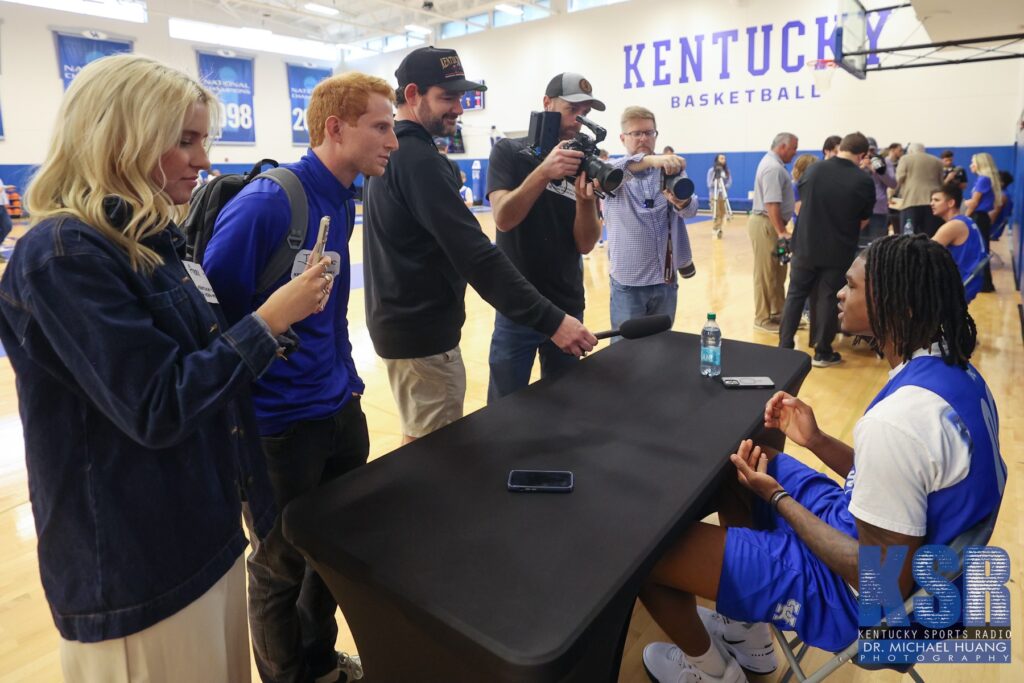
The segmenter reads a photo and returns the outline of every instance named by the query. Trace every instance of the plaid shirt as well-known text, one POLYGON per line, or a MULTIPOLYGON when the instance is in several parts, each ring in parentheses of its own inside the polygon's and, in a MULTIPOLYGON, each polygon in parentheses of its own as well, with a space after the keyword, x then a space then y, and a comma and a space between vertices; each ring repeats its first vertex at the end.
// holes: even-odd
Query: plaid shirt
POLYGON ((694 217, 698 210, 698 199, 695 193, 689 204, 680 211, 671 206, 661 191, 660 169, 652 168, 635 173, 629 171, 627 164, 640 161, 644 154, 616 159, 609 163, 624 170, 625 176, 614 197, 610 196, 603 202, 608 231, 610 274, 620 284, 628 286, 645 286, 665 283, 665 262, 670 230, 673 234, 673 267, 679 267, 691 261, 689 243, 683 219, 694 217), (649 208, 645 205, 645 200, 653 200, 653 206, 649 208))

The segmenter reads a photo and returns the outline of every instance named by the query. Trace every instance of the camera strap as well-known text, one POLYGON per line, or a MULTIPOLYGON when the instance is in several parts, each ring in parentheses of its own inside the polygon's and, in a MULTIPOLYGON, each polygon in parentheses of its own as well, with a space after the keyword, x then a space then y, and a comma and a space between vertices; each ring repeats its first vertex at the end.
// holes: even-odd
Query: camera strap
POLYGON ((671 284, 675 278, 675 270, 673 260, 672 229, 672 206, 668 202, 666 206, 667 230, 667 243, 664 267, 664 280, 666 284, 671 284))

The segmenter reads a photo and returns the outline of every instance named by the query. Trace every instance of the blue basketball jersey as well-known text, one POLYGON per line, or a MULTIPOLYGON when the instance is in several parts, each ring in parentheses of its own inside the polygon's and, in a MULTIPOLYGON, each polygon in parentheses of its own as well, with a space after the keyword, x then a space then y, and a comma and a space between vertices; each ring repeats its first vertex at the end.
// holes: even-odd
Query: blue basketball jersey
MULTIPOLYGON (((964 531, 971 528, 999 507, 1005 485, 1007 469, 999 451, 998 436, 998 416, 995 402, 983 379, 973 366, 964 369, 946 364, 941 358, 929 355, 914 358, 886 384, 869 406, 866 413, 879 402, 905 386, 921 387, 941 397, 949 406, 943 416, 960 434, 969 447, 970 463, 968 475, 956 484, 929 494, 927 498, 927 528, 924 544, 947 544, 964 531)), ((855 485, 855 471, 850 472, 845 489, 848 500, 855 485)))
MULTIPOLYGON (((966 281, 973 271, 983 259, 986 253, 984 242, 980 232, 973 220, 965 215, 958 215, 952 220, 959 220, 965 223, 968 229, 968 238, 962 245, 949 244, 947 248, 955 261, 961 276, 962 281, 966 281)), ((980 292, 984 279, 980 273, 969 283, 965 284, 965 298, 968 303, 980 292)))

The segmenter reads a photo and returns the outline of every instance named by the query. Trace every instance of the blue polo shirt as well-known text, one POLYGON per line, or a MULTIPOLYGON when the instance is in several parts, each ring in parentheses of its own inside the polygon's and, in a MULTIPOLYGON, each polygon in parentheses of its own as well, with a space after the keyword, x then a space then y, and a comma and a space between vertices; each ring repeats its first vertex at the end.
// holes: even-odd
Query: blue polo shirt
POLYGON ((983 175, 979 175, 971 191, 972 195, 979 192, 982 195, 976 208, 976 212, 987 212, 993 210, 995 203, 995 197, 991 179, 983 175))
MULTIPOLYGON (((322 216, 330 216, 331 222, 325 253, 331 256, 336 279, 326 309, 291 326, 300 339, 300 347, 284 362, 274 363, 254 386, 253 399, 261 436, 279 434, 297 421, 326 418, 340 410, 354 393, 362 393, 364 385, 356 373, 348 332, 347 313, 350 284, 350 260, 348 248, 349 212, 354 211, 353 190, 343 186, 310 149, 297 163, 283 165, 297 175, 306 193, 309 223, 303 250, 313 248, 322 216)), ((248 185, 221 210, 202 264, 229 321, 234 322, 256 309, 276 290, 292 277, 292 272, 302 272, 305 255, 301 251, 295 267, 267 291, 257 291, 257 283, 274 250, 282 243, 290 225, 291 211, 286 193, 275 181, 259 178, 248 185)))

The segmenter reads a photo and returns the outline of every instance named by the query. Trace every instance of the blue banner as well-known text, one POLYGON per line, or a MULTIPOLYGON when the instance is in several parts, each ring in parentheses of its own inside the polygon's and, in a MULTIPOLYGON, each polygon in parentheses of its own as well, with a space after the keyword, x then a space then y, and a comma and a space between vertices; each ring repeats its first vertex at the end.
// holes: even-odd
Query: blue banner
POLYGON ((199 74, 201 82, 215 94, 222 104, 221 121, 221 134, 217 144, 255 144, 254 108, 253 104, 254 82, 253 60, 249 58, 227 57, 201 52, 197 52, 199 74))
MULTIPOLYGON (((481 91, 468 91, 462 94, 461 103, 464 111, 475 110, 483 110, 485 107, 485 92, 481 91)), ((482 78, 477 82, 486 83, 482 78)))
MULTIPOLYGON (((0 107, 0 140, 4 140, 4 133, 2 113, 2 107, 0 107)), ((0 188, 0 191, 2 191, 2 188, 0 188)))
POLYGON ((60 73, 65 90, 69 87, 70 83, 83 67, 95 60, 110 55, 122 53, 131 53, 133 49, 132 41, 122 41, 55 33, 60 73))
POLYGON ((313 90, 318 83, 332 75, 332 70, 323 68, 317 68, 288 64, 287 69, 288 84, 291 107, 291 124, 293 145, 308 145, 310 140, 308 128, 307 113, 308 104, 313 90))

